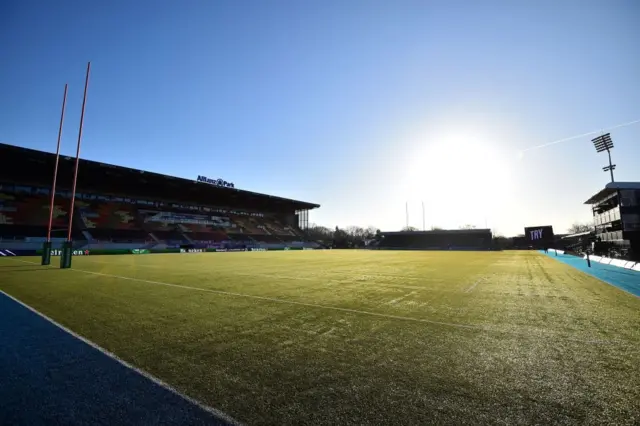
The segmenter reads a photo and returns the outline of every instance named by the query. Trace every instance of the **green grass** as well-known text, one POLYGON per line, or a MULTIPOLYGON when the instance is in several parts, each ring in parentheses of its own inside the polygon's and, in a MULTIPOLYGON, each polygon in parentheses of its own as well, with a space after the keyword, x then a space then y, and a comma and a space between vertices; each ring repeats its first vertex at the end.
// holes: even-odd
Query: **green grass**
POLYGON ((640 415, 640 300, 548 257, 533 252, 487 252, 306 251, 75 257, 72 270, 45 268, 0 258, 0 288, 138 367, 150 372, 183 392, 250 424, 611 424, 639 424, 640 415))

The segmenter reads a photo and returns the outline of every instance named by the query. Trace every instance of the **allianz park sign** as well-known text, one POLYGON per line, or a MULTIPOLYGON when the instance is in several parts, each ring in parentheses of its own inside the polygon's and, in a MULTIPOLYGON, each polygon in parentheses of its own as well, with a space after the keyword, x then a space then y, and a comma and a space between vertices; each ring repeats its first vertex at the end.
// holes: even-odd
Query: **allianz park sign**
POLYGON ((235 187, 233 183, 225 181, 221 179, 211 179, 205 176, 200 175, 197 177, 197 181, 200 182, 207 183, 215 186, 222 187, 233 188, 235 187))

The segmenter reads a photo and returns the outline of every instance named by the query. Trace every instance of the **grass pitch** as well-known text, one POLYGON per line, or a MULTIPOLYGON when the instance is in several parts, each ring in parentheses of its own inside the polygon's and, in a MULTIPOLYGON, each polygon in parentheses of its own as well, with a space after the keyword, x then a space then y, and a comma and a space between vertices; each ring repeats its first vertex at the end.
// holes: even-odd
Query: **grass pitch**
POLYGON ((186 394, 249 424, 639 424, 640 412, 640 300, 544 255, 530 252, 486 252, 302 251, 74 257, 72 270, 46 268, 0 257, 0 288, 132 364, 164 380, 186 394))

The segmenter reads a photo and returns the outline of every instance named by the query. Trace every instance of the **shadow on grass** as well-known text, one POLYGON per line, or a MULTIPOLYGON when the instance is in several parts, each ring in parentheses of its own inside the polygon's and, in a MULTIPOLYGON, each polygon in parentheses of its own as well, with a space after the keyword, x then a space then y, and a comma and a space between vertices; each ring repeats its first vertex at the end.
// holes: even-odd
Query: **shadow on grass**
POLYGON ((0 424, 20 426, 43 425, 103 425, 128 424, 145 426, 228 425, 233 423, 199 406, 120 363, 41 317, 9 297, 0 294, 0 392, 0 424))
POLYGON ((18 272, 37 271, 35 272, 42 271, 50 271, 59 270, 59 268, 44 267, 38 266, 32 266, 32 267, 20 265, 19 266, 10 268, 4 267, 0 268, 1 269, 6 269, 6 272, 18 272))
MULTIPOLYGON (((28 263, 10 263, 12 264, 4 265, 0 265, 0 269, 5 268, 18 268, 22 266, 24 266, 28 263)), ((40 266, 42 265, 37 265, 34 263, 33 263, 30 265, 36 266, 40 266)))

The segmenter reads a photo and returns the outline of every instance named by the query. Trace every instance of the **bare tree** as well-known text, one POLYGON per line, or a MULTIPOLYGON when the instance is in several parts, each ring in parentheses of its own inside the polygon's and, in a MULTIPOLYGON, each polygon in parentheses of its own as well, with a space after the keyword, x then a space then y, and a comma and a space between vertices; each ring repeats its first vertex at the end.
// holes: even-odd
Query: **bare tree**
POLYGON ((346 248, 361 247, 365 246, 366 242, 381 237, 381 232, 378 228, 371 226, 364 228, 357 226, 350 226, 343 228, 336 226, 333 230, 329 228, 315 224, 311 224, 306 231, 309 238, 322 242, 337 248, 346 248))
POLYGON ((411 226, 406 226, 401 229, 402 232, 418 232, 419 230, 418 228, 411 226))
POLYGON ((311 224, 309 228, 306 231, 308 236, 312 239, 320 241, 331 241, 333 238, 333 231, 327 227, 321 226, 315 224, 311 224))
POLYGON ((513 238, 508 238, 502 235, 496 234, 497 235, 493 235, 493 244, 494 248, 502 250, 510 248, 513 248, 513 238))
POLYGON ((465 230, 476 229, 476 226, 471 224, 466 224, 462 226, 459 228, 465 230))
POLYGON ((358 239, 363 238, 365 233, 365 229, 362 228, 357 226, 350 226, 346 228, 345 227, 345 231, 350 238, 354 239, 358 239))
POLYGON ((592 224, 586 223, 581 223, 577 222, 575 223, 569 227, 568 231, 570 234, 574 234, 591 231, 593 228, 592 224))
POLYGON ((365 231, 365 238, 370 239, 375 238, 377 234, 381 233, 380 232, 380 230, 373 226, 369 226, 365 231))

